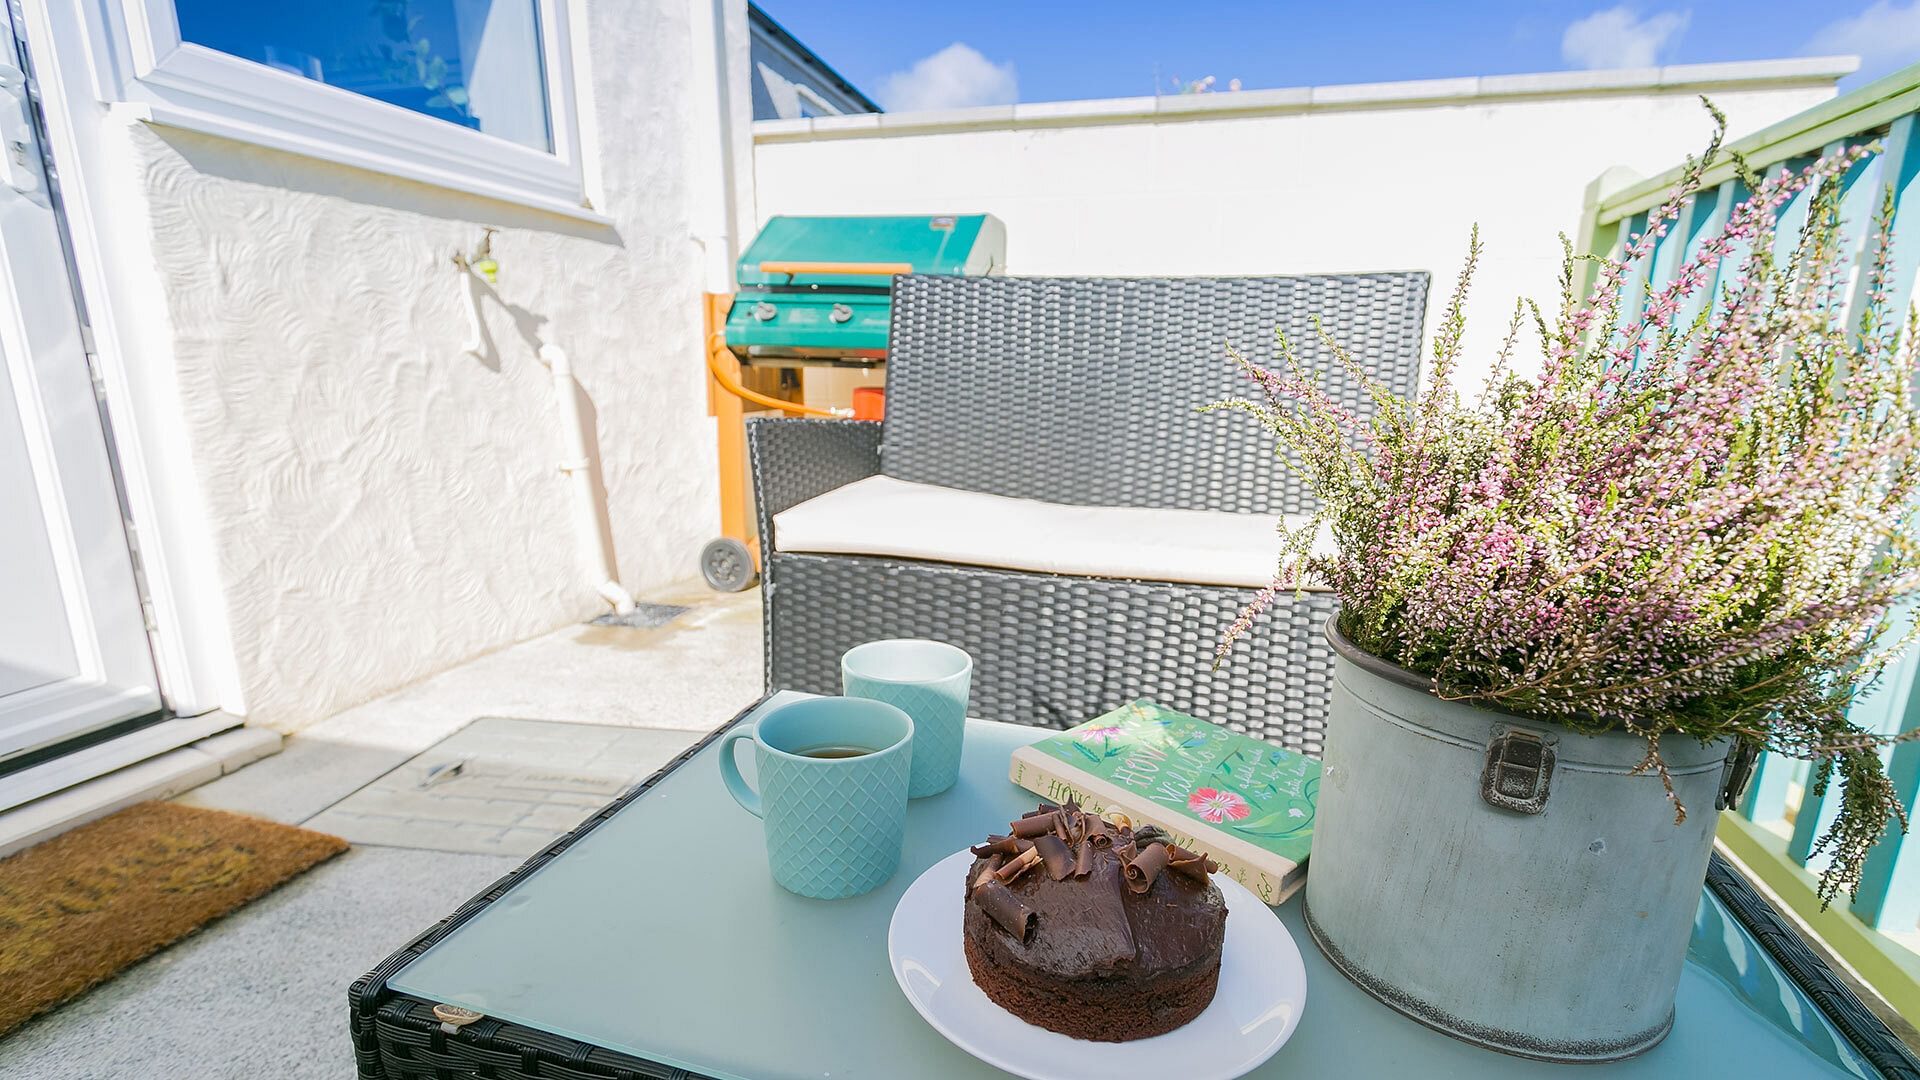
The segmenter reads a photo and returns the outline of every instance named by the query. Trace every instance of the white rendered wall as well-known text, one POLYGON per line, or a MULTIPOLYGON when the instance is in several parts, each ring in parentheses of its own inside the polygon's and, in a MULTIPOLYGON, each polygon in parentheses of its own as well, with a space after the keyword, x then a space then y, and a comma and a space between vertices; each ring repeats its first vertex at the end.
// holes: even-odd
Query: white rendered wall
POLYGON ((728 0, 647 0, 643 14, 622 0, 584 0, 573 7, 577 78, 591 202, 611 228, 177 129, 129 123, 125 132, 151 235, 118 239, 126 259, 152 258, 165 309, 136 330, 169 346, 232 634, 239 700, 250 721, 289 730, 480 653, 607 610, 578 554, 550 377, 534 358, 535 338, 566 348, 592 406, 622 581, 636 593, 696 574, 698 547, 717 532, 713 423, 706 412, 699 295, 728 240, 715 68, 724 66, 737 86, 728 107, 738 158, 748 153, 745 4, 728 0), (483 226, 498 226, 499 283, 484 304, 498 365, 465 356, 467 290, 449 257, 477 242, 483 226), (723 49, 710 38, 716 16, 726 23, 723 49))
MULTIPOLYGON (((1834 96, 1833 81, 1853 68, 1846 61, 1791 61, 1628 72, 1516 77, 1153 99, 1005 107, 932 115, 774 121, 755 124, 758 215, 992 212, 1008 226, 1008 273, 1026 275, 1232 275, 1418 269, 1433 272, 1429 336, 1463 263, 1471 227, 1478 221, 1486 251, 1473 289, 1464 376, 1474 389, 1508 323, 1516 296, 1556 300, 1560 232, 1576 234, 1586 185, 1613 165, 1659 173, 1705 145, 1712 124, 1697 100, 1703 90, 1727 113, 1733 137, 1756 130, 1834 96)), ((1264 355, 1271 342, 1244 343, 1264 355)))

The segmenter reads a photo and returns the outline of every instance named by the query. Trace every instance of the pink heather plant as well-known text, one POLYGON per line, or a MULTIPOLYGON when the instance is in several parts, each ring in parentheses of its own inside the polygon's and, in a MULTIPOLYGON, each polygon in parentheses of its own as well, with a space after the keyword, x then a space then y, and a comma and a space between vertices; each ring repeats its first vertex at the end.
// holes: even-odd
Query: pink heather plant
MULTIPOLYGON (((1341 599, 1340 630, 1361 649, 1432 678, 1437 695, 1562 723, 1576 730, 1625 729, 1647 739, 1646 769, 1672 786, 1659 750, 1663 740, 1736 738, 1741 747, 1815 759, 1812 789, 1823 792, 1836 768, 1845 786, 1839 815, 1816 849, 1832 852, 1821 896, 1857 887, 1862 862, 1891 819, 1907 820, 1879 756, 1887 741, 1848 720, 1848 706, 1914 634, 1891 632, 1894 602, 1920 585, 1920 553, 1910 512, 1920 471, 1914 314, 1889 312, 1891 191, 1874 223, 1861 303, 1849 311, 1850 262, 1839 216, 1842 177, 1874 148, 1856 147, 1763 179, 1734 158, 1750 197, 1650 296, 1632 283, 1720 150, 1720 134, 1618 259, 1599 258, 1592 290, 1577 296, 1572 252, 1563 263, 1560 309, 1551 323, 1533 307, 1545 359, 1538 376, 1526 380, 1507 367, 1525 308, 1518 309, 1485 389, 1469 404, 1455 390, 1467 286, 1480 250, 1478 234, 1435 341, 1426 389, 1409 401, 1368 382, 1377 412, 1365 425, 1325 395, 1282 337, 1280 371, 1234 356, 1261 394, 1206 406, 1254 415, 1278 438, 1285 463, 1307 479, 1321 503, 1312 521, 1284 533, 1279 574, 1224 635, 1222 657, 1276 594, 1314 576, 1341 599), (1810 198, 1806 225, 1789 248, 1776 243, 1777 211, 1802 191, 1810 198), (1319 527, 1330 526, 1340 553, 1314 556, 1310 546, 1319 527)), ((1359 364, 1329 341, 1339 360, 1364 379, 1359 364)))

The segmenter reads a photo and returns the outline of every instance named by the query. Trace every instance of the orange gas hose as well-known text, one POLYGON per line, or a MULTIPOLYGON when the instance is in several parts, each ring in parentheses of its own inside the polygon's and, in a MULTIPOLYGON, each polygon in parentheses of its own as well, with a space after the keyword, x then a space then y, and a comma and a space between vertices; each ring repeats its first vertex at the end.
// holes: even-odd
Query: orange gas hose
POLYGON ((833 419, 843 418, 842 414, 772 397, 755 392, 741 385, 725 369, 719 361, 718 351, 724 348, 724 334, 716 333, 710 336, 707 353, 707 361, 710 372, 718 384, 730 393, 747 401, 799 415, 833 419))

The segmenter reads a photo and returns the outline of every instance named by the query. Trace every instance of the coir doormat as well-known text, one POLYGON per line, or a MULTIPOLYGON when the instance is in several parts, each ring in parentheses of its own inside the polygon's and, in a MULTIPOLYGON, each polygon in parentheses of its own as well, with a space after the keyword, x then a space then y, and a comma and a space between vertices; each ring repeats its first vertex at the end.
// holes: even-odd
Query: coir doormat
POLYGON ((335 837, 237 814, 150 801, 80 827, 0 861, 0 1035, 111 976, 127 966, 348 848, 347 842, 335 837))

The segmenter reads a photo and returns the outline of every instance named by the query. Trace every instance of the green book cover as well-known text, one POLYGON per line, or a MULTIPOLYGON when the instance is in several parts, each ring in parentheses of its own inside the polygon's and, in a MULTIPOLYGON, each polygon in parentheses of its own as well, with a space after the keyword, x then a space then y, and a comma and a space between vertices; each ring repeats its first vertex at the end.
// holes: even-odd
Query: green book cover
POLYGON ((1300 884, 1310 847, 1320 775, 1319 761, 1142 699, 1014 752, 1009 772, 1014 783, 1059 802, 1071 797, 1093 812, 1121 811, 1138 823, 1153 823, 1173 833, 1177 843, 1203 851, 1268 903, 1280 903, 1300 884))

